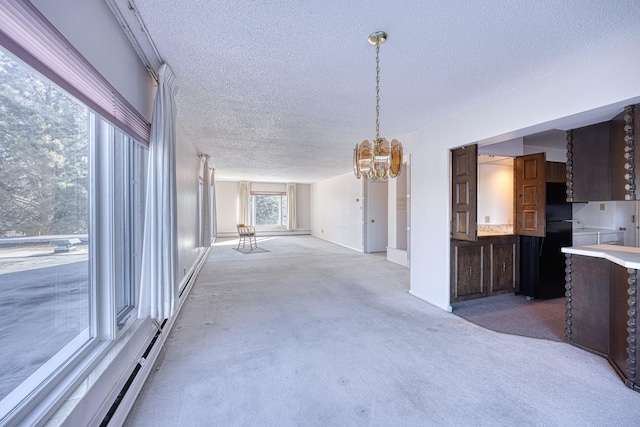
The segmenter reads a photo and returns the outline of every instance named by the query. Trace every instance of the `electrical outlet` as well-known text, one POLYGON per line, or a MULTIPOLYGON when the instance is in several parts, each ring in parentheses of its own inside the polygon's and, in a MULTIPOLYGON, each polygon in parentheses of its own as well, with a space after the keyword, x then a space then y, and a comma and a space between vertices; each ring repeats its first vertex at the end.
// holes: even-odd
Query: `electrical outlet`
POLYGON ((486 224, 490 223, 490 216, 485 216, 484 219, 485 219, 485 223, 488 223, 486 224))
POLYGON ((603 211, 605 210, 606 206, 606 204, 605 203, 601 203, 600 206, 600 210, 603 211))

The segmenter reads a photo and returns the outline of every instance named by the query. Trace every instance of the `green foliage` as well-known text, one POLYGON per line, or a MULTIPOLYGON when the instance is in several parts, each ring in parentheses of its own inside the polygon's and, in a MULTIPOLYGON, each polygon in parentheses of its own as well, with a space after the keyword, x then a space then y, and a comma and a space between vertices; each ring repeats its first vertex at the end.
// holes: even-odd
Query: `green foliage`
POLYGON ((274 225, 278 224, 279 214, 279 204, 277 199, 275 196, 257 195, 255 198, 255 211, 256 225, 274 225))
POLYGON ((88 109, 16 61, 0 52, 0 198, 2 205, 0 212, 0 236, 24 236, 81 233, 88 233, 88 109))
POLYGON ((255 225, 258 226, 266 225, 277 226, 286 225, 287 219, 287 197, 279 195, 254 195, 255 211, 255 225))

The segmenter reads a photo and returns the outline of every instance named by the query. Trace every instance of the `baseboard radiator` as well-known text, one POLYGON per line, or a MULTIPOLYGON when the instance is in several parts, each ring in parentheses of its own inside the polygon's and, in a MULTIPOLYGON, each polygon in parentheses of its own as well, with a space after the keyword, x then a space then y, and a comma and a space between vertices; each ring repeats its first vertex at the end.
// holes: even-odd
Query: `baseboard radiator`
POLYGON ((99 427, 110 427, 121 426, 124 422, 154 365, 167 337, 171 330, 186 298, 194 284, 198 274, 212 248, 208 248, 201 256, 187 278, 186 283, 179 295, 179 303, 178 308, 174 314, 169 319, 165 319, 161 324, 157 324, 157 331, 147 347, 102 421, 99 427))

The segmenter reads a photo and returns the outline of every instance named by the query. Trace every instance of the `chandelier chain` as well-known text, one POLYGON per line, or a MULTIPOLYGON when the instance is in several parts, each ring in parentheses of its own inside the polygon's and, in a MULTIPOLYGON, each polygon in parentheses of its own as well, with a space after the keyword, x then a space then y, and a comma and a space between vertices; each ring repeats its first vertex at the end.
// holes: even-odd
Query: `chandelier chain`
POLYGON ((379 117, 380 107, 379 103, 380 99, 379 93, 380 89, 379 81, 380 83, 379 70, 380 72, 379 61, 379 55, 380 45, 376 43, 376 143, 380 139, 379 124, 379 117))

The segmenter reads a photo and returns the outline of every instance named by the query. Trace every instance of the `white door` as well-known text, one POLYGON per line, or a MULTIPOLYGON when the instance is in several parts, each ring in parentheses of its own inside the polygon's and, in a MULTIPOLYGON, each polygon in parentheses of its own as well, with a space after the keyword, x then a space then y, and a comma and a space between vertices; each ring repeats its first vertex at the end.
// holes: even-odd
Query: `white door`
POLYGON ((364 218, 365 246, 365 253, 386 252, 388 244, 388 189, 387 182, 377 182, 367 181, 365 188, 365 213, 364 218))

